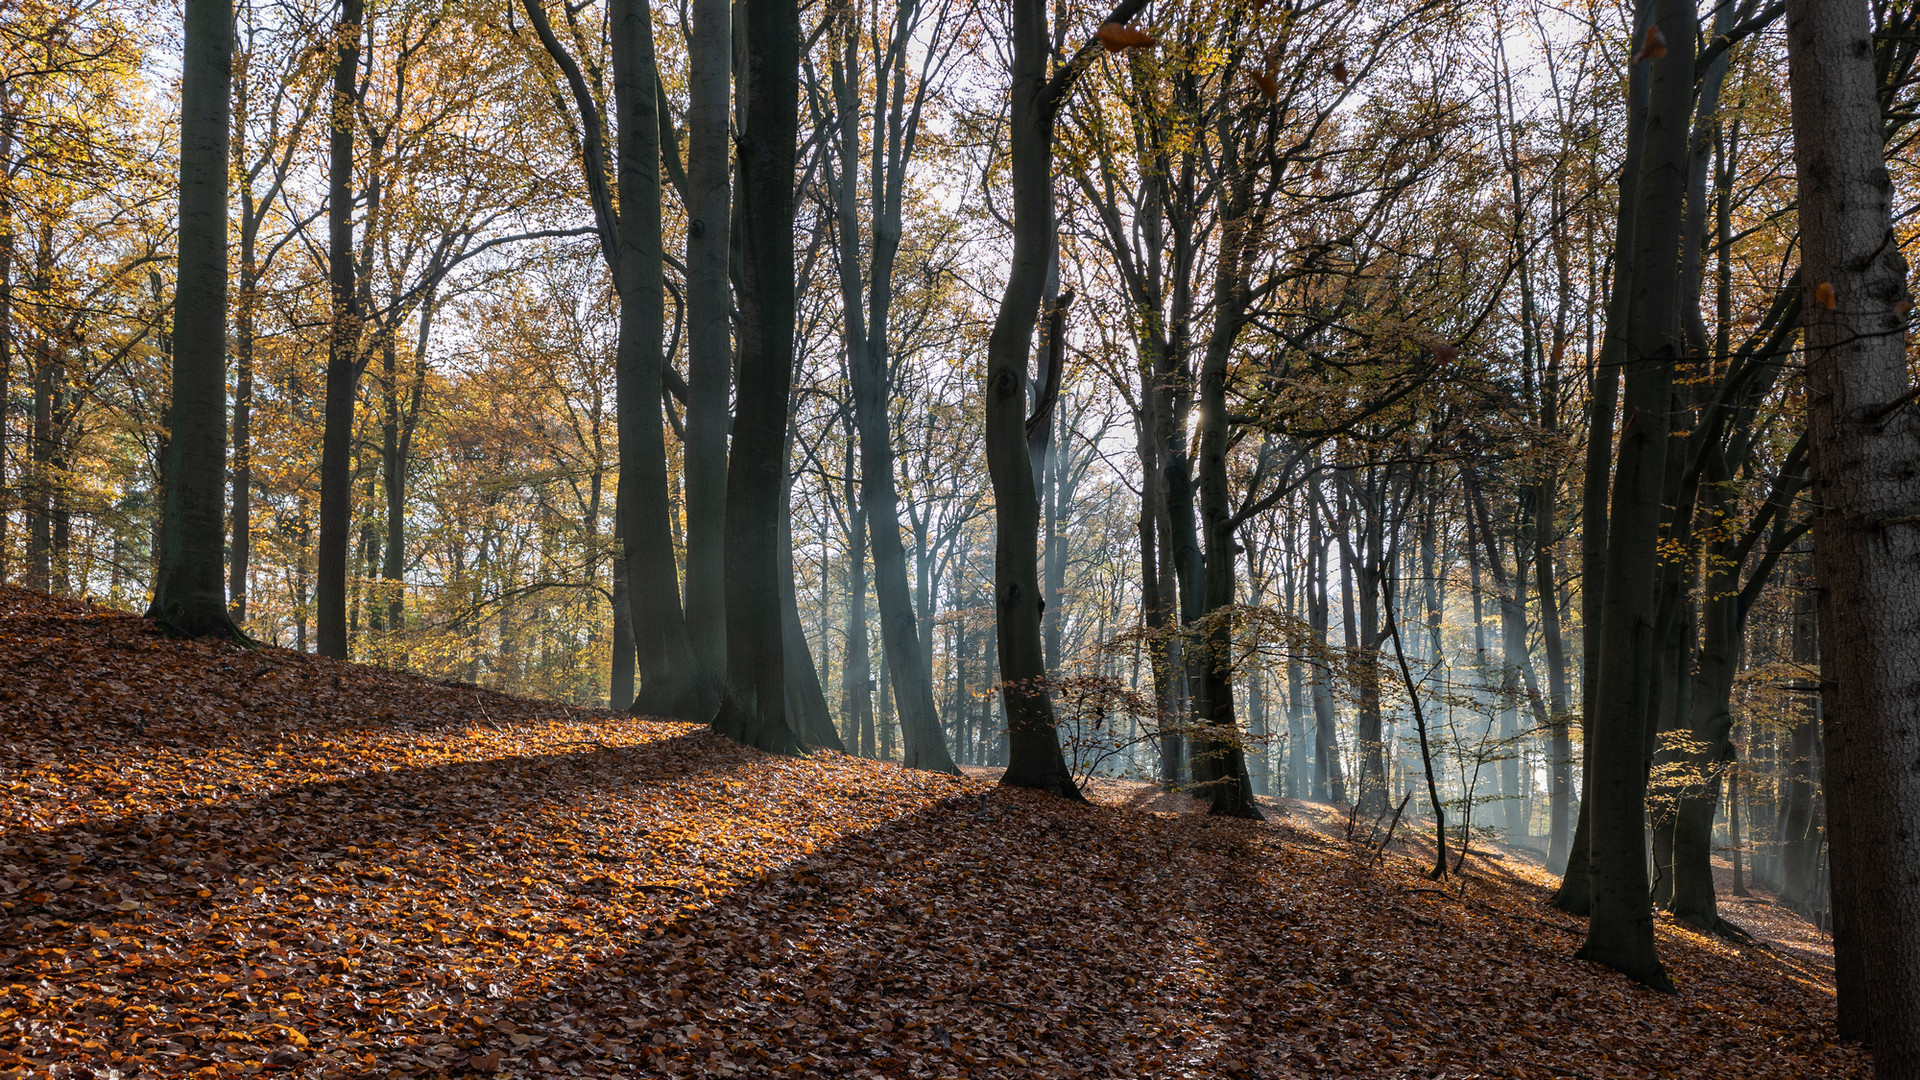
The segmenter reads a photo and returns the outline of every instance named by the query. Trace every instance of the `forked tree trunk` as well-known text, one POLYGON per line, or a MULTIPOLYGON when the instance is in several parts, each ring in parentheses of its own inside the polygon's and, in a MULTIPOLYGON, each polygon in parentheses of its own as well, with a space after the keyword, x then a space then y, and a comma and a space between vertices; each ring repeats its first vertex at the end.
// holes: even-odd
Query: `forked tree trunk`
POLYGON ((238 636, 225 604, 224 500, 226 420, 227 207, 231 65, 233 33, 232 0, 187 0, 183 60, 178 257, 172 379, 160 545, 150 616, 173 632, 189 636, 238 636))
POLYGON ((1813 567, 1820 596, 1819 629, 1823 721, 1826 734, 1836 958, 1843 1035, 1865 1034, 1859 1007, 1868 1011, 1876 1077, 1920 1077, 1920 769, 1920 651, 1913 643, 1920 605, 1920 475, 1912 467, 1920 417, 1910 385, 1905 330, 1913 301, 1891 219, 1892 185, 1887 171, 1868 5, 1862 0, 1787 0, 1787 40, 1804 277, 1817 302, 1805 304, 1806 380, 1813 504, 1813 567))

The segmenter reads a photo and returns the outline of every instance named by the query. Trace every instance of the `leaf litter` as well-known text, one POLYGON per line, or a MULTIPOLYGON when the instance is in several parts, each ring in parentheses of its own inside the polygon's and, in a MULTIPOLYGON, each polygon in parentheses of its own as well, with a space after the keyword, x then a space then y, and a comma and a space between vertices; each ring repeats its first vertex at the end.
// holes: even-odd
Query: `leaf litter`
POLYGON ((162 639, 140 618, 0 588, 0 1011, 0 1077, 773 1076, 918 1077, 1865 1077, 1869 1058, 1833 1032, 1831 974, 1803 952, 1730 945, 1660 920, 1661 950, 1681 991, 1661 996, 1571 957, 1583 924, 1544 905, 1549 879, 1535 867, 1509 864, 1438 889, 1420 877, 1418 852, 1382 859, 1339 839, 1306 803, 1266 824, 1208 819, 1124 784, 1100 784, 1089 806, 825 752, 790 760, 743 749, 691 726, 540 702, 280 650, 162 639))

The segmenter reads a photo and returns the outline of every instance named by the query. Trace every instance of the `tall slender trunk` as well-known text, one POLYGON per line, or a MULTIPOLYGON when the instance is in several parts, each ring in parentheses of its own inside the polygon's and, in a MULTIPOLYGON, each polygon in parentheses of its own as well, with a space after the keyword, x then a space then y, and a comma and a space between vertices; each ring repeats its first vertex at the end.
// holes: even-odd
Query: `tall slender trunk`
POLYGON ((740 222, 743 259, 739 373, 725 507, 727 668, 723 698, 711 724, 716 733, 765 750, 798 754, 805 748, 786 716, 778 557, 789 395, 794 357, 795 288, 793 219, 800 36, 797 0, 746 0, 746 121, 738 141, 740 222))
POLYGON ((1806 383, 1813 503, 1813 565, 1820 596, 1821 697, 1826 738, 1836 957, 1843 1034, 1871 1034, 1876 1077, 1920 1077, 1920 827, 1920 658, 1912 632, 1920 616, 1920 517, 1920 477, 1912 466, 1920 419, 1910 388, 1905 332, 1913 300, 1906 281, 1909 268, 1895 241, 1870 16, 1865 0, 1788 0, 1786 33, 1805 278, 1821 302, 1805 305, 1806 383), (1865 983, 1847 984, 1857 970, 1865 983))
MULTIPOLYGON (((1315 653, 1310 694, 1315 726, 1315 752, 1312 791, 1315 800, 1343 805, 1348 801, 1337 742, 1336 721, 1331 683, 1333 676, 1329 638, 1330 580, 1328 561, 1329 545, 1321 530, 1321 513, 1314 509, 1310 515, 1307 596, 1309 629, 1315 653)), ((1316 481, 1310 481, 1313 493, 1311 501, 1316 507, 1320 502, 1316 481)))
MULTIPOLYGON (((1590 377, 1587 441, 1583 475, 1581 559, 1582 651, 1581 717, 1582 729, 1580 803, 1563 879, 1551 902, 1560 909, 1583 917, 1589 912, 1591 899, 1590 858, 1591 740, 1597 715, 1604 586, 1606 578, 1609 499, 1621 368, 1627 359, 1627 318, 1631 306, 1639 181, 1646 142, 1645 116, 1650 100, 1651 65, 1643 63, 1631 67, 1628 79, 1627 139, 1618 180, 1619 195, 1610 264, 1612 277, 1601 344, 1590 377)), ((1650 0, 1636 0, 1635 41, 1644 35, 1650 12, 1650 0)))
POLYGON ((1672 374, 1683 349, 1678 314, 1679 239, 1683 220, 1697 20, 1692 5, 1681 0, 1653 0, 1654 20, 1667 40, 1666 56, 1641 61, 1652 66, 1646 149, 1638 183, 1634 265, 1624 401, 1626 420, 1620 439, 1609 525, 1598 680, 1610 690, 1597 698, 1590 755, 1590 925, 1580 955, 1659 989, 1672 988, 1654 949, 1644 821, 1648 772, 1648 731, 1657 703, 1651 699, 1657 663, 1655 580, 1644 571, 1657 563, 1666 483, 1672 374))
MULTIPOLYGON (((1007 282, 988 342, 985 445, 995 509, 994 587, 1002 691, 1009 731, 1009 762, 1002 784, 1033 788, 1076 799, 1081 798, 1060 746, 1044 658, 1037 553, 1039 511, 1026 432, 1029 357, 1054 229, 1052 150, 1055 116, 1076 69, 1067 66, 1057 80, 1049 80, 1047 9, 1044 0, 1015 0, 1012 17, 1011 119, 1009 137, 1013 195, 1013 248, 1007 282)), ((1137 10, 1142 4, 1129 0, 1122 7, 1137 10)))
MULTIPOLYGON (((800 616, 791 540, 791 494, 793 473, 785 469, 781 506, 782 520, 779 538, 780 580, 786 687, 786 707, 796 729, 807 744, 842 752, 846 749, 834 726, 800 616)), ((790 426, 788 452, 790 456, 792 431, 790 426)))
MULTIPOLYGON (((427 353, 435 307, 435 289, 429 288, 422 302, 413 350, 414 366, 412 379, 404 398, 397 392, 391 371, 388 376, 390 390, 387 405, 391 418, 384 427, 392 432, 383 467, 387 526, 381 575, 387 595, 384 624, 390 632, 404 629, 404 575, 406 567, 406 534, 405 487, 414 436, 420 416, 428 367, 427 353)), ((599 477, 596 472, 594 505, 590 518, 597 521, 599 477)))
MULTIPOLYGON (((251 417, 254 393, 254 357, 256 341, 257 288, 260 275, 257 252, 258 233, 261 216, 249 176, 241 184, 241 219, 239 225, 239 285, 234 301, 233 347, 236 375, 233 405, 229 519, 230 523, 228 601, 230 616, 236 626, 244 625, 247 615, 247 594, 251 548, 251 417)), ((233 151, 244 158, 252 77, 250 63, 238 63, 233 96, 233 151)))
MULTIPOLYGON (((867 609, 868 584, 867 571, 867 516, 864 501, 856 495, 850 460, 847 472, 849 538, 846 567, 846 647, 841 670, 842 715, 860 754, 870 758, 876 756, 872 704, 872 678, 867 609)), ((848 458, 854 455, 852 433, 849 432, 848 458)))
MULTIPOLYGON (((661 394, 665 360, 661 336, 665 318, 661 221, 661 149, 651 11, 642 0, 613 0, 610 6, 617 137, 617 177, 620 210, 615 229, 618 254, 616 270, 620 308, 616 384, 620 479, 615 511, 621 522, 640 683, 632 707, 634 713, 698 721, 709 717, 714 703, 701 695, 682 607, 670 517, 661 394)), ((778 607, 768 612, 768 626, 778 635, 778 607)), ((777 420, 771 433, 778 440, 785 430, 777 420)))
MULTIPOLYGON (((860 453, 861 497, 869 531, 883 648, 892 696, 898 703, 906 766, 957 774, 940 727, 926 655, 914 611, 901 532, 890 416, 889 340, 893 269, 900 241, 905 160, 912 136, 906 132, 904 145, 891 145, 881 134, 918 121, 902 114, 903 73, 884 62, 876 72, 874 166, 869 177, 872 238, 868 264, 862 266, 858 207, 859 171, 862 155, 858 8, 842 9, 841 49, 831 54, 832 87, 838 112, 835 188, 845 339, 860 453)), ((911 3, 903 5, 896 19, 911 19, 911 3)))
POLYGON ((160 544, 150 616, 173 632, 189 636, 239 636, 225 605, 224 502, 226 452, 225 361, 227 316, 227 204, 233 35, 232 0, 187 0, 183 60, 178 257, 172 379, 160 544))
MULTIPOLYGON (((1781 788, 1782 793, 1779 898, 1784 905, 1813 920, 1818 913, 1822 883, 1818 879, 1820 839, 1819 813, 1815 798, 1815 759, 1817 754, 1818 698, 1804 691, 1819 691, 1817 682, 1797 681, 1790 707, 1795 713, 1787 738, 1787 756, 1781 788)), ((1818 664, 1816 597, 1804 575, 1796 575, 1789 656, 1796 665, 1810 671, 1818 664)), ((1761 874, 1756 856, 1753 875, 1758 880, 1761 874)))
POLYGON ((10 400, 13 345, 13 290, 12 279, 15 238, 12 154, 17 120, 10 88, 0 91, 0 584, 9 579, 7 528, 15 496, 9 482, 4 451, 7 440, 7 412, 4 403, 10 400))
POLYGON ((686 301, 689 374, 684 451, 686 483, 686 621, 697 672, 707 694, 717 700, 725 669, 724 538, 728 404, 732 370, 729 276, 730 213, 729 90, 732 59, 730 0, 694 0, 688 48, 686 301))
POLYGON ((315 606, 319 655, 345 659, 349 646, 347 572, 352 510, 352 445, 362 317, 353 248, 354 156, 356 121, 356 77, 359 61, 364 0, 342 0, 332 90, 328 207, 329 235, 328 252, 331 322, 325 381, 320 479, 320 523, 315 580, 315 606))

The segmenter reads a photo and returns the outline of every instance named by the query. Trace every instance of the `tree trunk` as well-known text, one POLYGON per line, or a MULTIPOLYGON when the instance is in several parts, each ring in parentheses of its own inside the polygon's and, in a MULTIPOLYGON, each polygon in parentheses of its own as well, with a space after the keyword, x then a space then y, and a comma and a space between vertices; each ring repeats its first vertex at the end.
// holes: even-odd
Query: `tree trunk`
MULTIPOLYGON (((4 449, 7 442, 7 409, 3 403, 10 401, 11 364, 13 351, 13 303, 11 278, 15 243, 14 202, 11 171, 0 165, 0 584, 9 579, 7 528, 13 502, 13 492, 9 486, 4 449)), ((11 94, 0 94, 0 162, 11 161, 17 120, 11 94)))
POLYGON ((1787 0, 1787 39, 1804 274, 1818 302, 1805 305, 1806 381, 1813 504, 1813 566, 1820 597, 1819 647, 1827 760, 1837 975, 1848 978, 1851 952, 1863 958, 1864 985, 1840 983, 1842 1034, 1862 1034, 1858 1007, 1868 1007, 1876 1077, 1920 1077, 1920 782, 1920 651, 1914 648, 1913 629, 1920 617, 1920 476, 1912 465, 1920 424, 1910 384, 1904 332, 1913 300, 1891 222, 1892 185, 1887 170, 1869 10, 1864 0, 1787 0))
POLYGON ((780 557, 780 579, 787 710, 805 743, 844 753, 846 748, 834 726, 799 614, 791 541, 790 501, 793 472, 786 470, 781 504, 780 557))
MULTIPOLYGON (((1312 785, 1313 799, 1345 806, 1347 798, 1337 742, 1336 721, 1332 690, 1331 647, 1328 640, 1330 614, 1328 545, 1321 530, 1321 512, 1310 510, 1307 598, 1309 628, 1314 648, 1313 675, 1310 691, 1315 731, 1315 753, 1312 785)), ((1314 481, 1312 503, 1319 505, 1317 485, 1314 481)))
POLYGON ((1653 716, 1657 636, 1655 580, 1645 569, 1656 564, 1663 515, 1673 368, 1682 350, 1678 314, 1679 237, 1683 218, 1697 20, 1692 5, 1681 0, 1653 0, 1655 20, 1667 42, 1666 56, 1641 61, 1652 65, 1646 148, 1636 192, 1635 251, 1624 401, 1627 419, 1620 440, 1609 525, 1598 679, 1610 692, 1597 696, 1590 754, 1590 926, 1579 956, 1612 967, 1652 987, 1672 989, 1655 951, 1646 854, 1645 812, 1648 771, 1648 726, 1653 716))
POLYGON ((232 0, 187 0, 183 61, 178 258, 172 375, 160 549, 150 616, 172 632, 190 636, 240 636, 228 613, 225 594, 224 505, 226 433, 227 211, 233 21, 232 0))
POLYGON ((1013 195, 1013 248, 1008 278, 988 343, 985 445, 995 509, 994 589, 1002 692, 1009 731, 1009 760, 1002 784, 1040 789, 1066 798, 1082 799, 1059 743, 1044 656, 1037 554, 1039 511, 1026 435, 1029 355, 1054 231, 1052 144, 1055 115, 1063 89, 1049 83, 1047 9, 1044 0, 1014 0, 1012 22, 1011 120, 1009 138, 1013 195))
POLYGON ((686 485, 686 619, 689 639, 703 695, 716 701, 724 675, 726 646, 724 560, 728 402, 732 371, 729 275, 730 212, 729 95, 732 50, 729 0, 694 0, 688 48, 686 302, 689 373, 684 454, 686 485))
POLYGON ((794 357, 795 290, 793 221, 800 33, 796 0, 746 0, 746 122, 739 137, 740 223, 743 255, 739 373, 725 507, 727 660, 724 694, 712 724, 714 732, 770 752, 801 753, 805 747, 786 716, 783 636, 780 617, 779 548, 789 393, 794 357))
MULTIPOLYGON (((872 674, 866 602, 868 590, 866 563, 867 532, 864 502, 856 496, 850 466, 847 471, 849 539, 846 568, 846 644, 841 673, 842 714, 858 752, 869 759, 876 756, 872 704, 872 674)), ((849 459, 852 455, 853 434, 849 432, 849 459)))
MULTIPOLYGON (((1562 883, 1550 901, 1556 908, 1583 917, 1590 911, 1590 819, 1592 732, 1597 711, 1604 588, 1606 577, 1609 498, 1621 367, 1627 356, 1627 319, 1631 304, 1639 180, 1646 142, 1645 120, 1651 87, 1651 65, 1634 64, 1629 74, 1627 139, 1618 181, 1619 194, 1611 259, 1612 277, 1601 344, 1591 373, 1586 454, 1583 474, 1581 558, 1582 651, 1581 718, 1582 729, 1580 802, 1562 883)), ((1645 34, 1651 0, 1636 0, 1635 41, 1645 34)))
POLYGON ((622 531, 616 519, 613 540, 614 554, 611 576, 612 637, 611 646, 612 653, 609 689, 609 708, 623 712, 631 707, 634 695, 636 653, 632 629, 632 608, 628 583, 622 531))
POLYGON ((324 395, 320 485, 320 524, 315 577, 315 607, 319 655, 345 659, 349 646, 347 572, 352 510, 352 448, 356 386, 359 370, 360 302, 353 248, 353 171, 356 113, 355 105, 363 0, 342 0, 342 14, 335 34, 338 44, 332 90, 328 209, 329 231, 328 260, 332 310, 324 395))
MULTIPOLYGON (((661 396, 664 362, 661 337, 664 318, 658 95, 650 10, 639 0, 614 0, 610 7, 617 129, 617 178, 621 209, 615 226, 620 313, 616 360, 616 400, 620 471, 616 513, 620 520, 640 683, 631 710, 637 714, 697 721, 709 718, 714 702, 701 696, 682 606, 671 527, 661 396)), ((766 613, 776 642, 780 623, 776 605, 766 613)), ((775 421, 770 429, 776 440, 784 436, 784 425, 775 421)))

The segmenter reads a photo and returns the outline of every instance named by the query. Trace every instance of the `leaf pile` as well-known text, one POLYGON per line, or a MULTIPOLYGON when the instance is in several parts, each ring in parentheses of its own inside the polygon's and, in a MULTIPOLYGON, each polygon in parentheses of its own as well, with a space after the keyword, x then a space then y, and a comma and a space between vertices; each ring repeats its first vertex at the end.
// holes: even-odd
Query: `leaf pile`
POLYGON ((691 727, 529 701, 281 651, 161 640, 140 620, 0 588, 0 959, 0 1076, 844 1076, 849 1077, 1864 1076, 1865 1055, 1834 1043, 1826 972, 1760 949, 1730 947, 1662 924, 1662 947, 1682 992, 1664 998, 1570 957, 1580 924, 1544 907, 1539 882, 1513 873, 1433 892, 1399 856, 1383 865, 1295 820, 1259 825, 1110 805, 1083 806, 826 753, 795 761, 744 750, 691 727))

